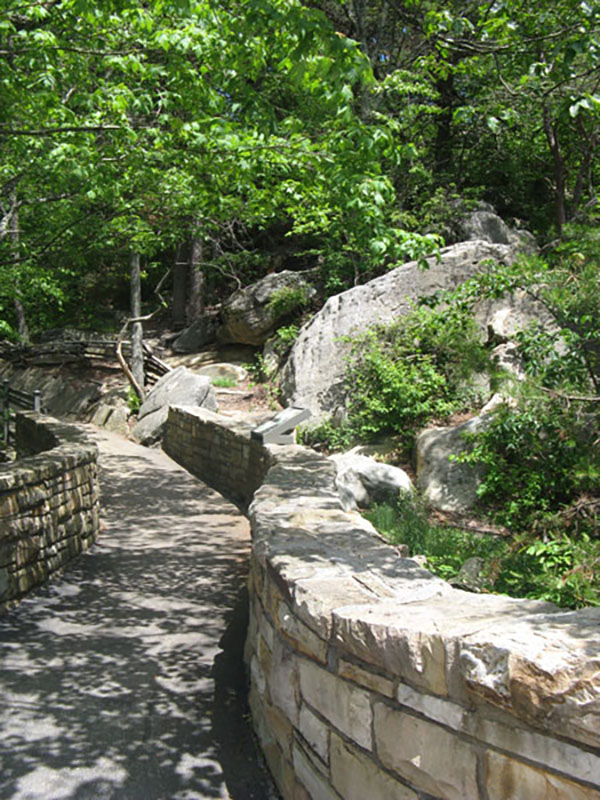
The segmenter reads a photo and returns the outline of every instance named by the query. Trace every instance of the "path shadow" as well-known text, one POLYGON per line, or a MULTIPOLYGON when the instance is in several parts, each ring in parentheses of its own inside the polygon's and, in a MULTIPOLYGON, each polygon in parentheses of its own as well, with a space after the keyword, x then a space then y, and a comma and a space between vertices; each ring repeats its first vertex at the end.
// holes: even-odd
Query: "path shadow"
POLYGON ((102 489, 106 501, 106 535, 61 578, 35 592, 0 618, 0 796, 5 800, 185 800, 220 798, 235 800, 265 800, 276 796, 258 757, 245 706, 245 679, 241 653, 245 632, 244 591, 248 554, 247 525, 234 508, 185 473, 154 476, 147 502, 140 501, 140 463, 130 478, 106 474, 102 489), (196 491, 195 501, 179 497, 184 485, 196 491), (164 515, 158 518, 156 498, 164 496, 164 515), (126 480, 133 489, 128 502, 126 480), (212 507, 199 508, 199 498, 212 507))

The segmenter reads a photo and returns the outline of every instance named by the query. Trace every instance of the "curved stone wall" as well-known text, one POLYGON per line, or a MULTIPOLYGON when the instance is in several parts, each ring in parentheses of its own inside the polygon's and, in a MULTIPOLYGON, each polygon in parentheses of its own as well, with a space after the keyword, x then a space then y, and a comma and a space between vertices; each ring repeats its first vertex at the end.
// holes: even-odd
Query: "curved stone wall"
POLYGON ((32 412, 17 415, 16 441, 19 460, 0 466, 0 609, 15 600, 65 566, 68 561, 90 546, 99 531, 97 464, 97 447, 88 441, 82 429, 32 412))
POLYGON ((176 460, 223 493, 247 504, 257 484, 249 509, 253 538, 250 590, 250 623, 245 651, 251 678, 250 699, 254 723, 270 768, 285 799, 368 800, 535 800, 553 798, 600 800, 600 609, 569 612, 541 602, 473 594, 452 588, 388 546, 359 514, 343 512, 334 486, 334 466, 317 454, 298 446, 263 446, 249 438, 250 427, 195 408, 171 408, 164 447, 176 460), (260 471, 242 482, 243 469, 260 471), (226 466, 232 441, 231 470, 226 466))

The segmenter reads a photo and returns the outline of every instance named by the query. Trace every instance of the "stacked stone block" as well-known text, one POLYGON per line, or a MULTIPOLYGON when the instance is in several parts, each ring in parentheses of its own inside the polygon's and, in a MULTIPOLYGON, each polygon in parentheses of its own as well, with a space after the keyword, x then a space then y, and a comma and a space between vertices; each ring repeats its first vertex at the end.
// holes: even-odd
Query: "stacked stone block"
MULTIPOLYGON (((253 546, 249 588, 251 608, 245 653, 250 675, 250 701, 254 724, 271 771, 285 800, 536 800, 540 798, 600 800, 600 609, 569 612, 541 602, 472 594, 454 589, 396 552, 357 514, 343 512, 335 490, 333 466, 316 454, 295 446, 266 446, 262 462, 255 452, 253 466, 263 472, 245 479, 245 488, 260 482, 248 511, 252 526, 253 546)), ((200 412, 174 410, 170 424, 193 413, 199 421, 192 426, 188 455, 210 483, 210 452, 224 453, 233 433, 251 445, 248 432, 200 412)), ((212 485, 225 494, 240 488, 221 467, 212 472, 212 485)))
POLYGON ((197 406, 172 406, 169 410, 169 416, 162 443, 163 450, 190 472, 212 486, 224 486, 223 493, 243 508, 247 507, 265 472, 269 457, 260 443, 250 439, 251 430, 265 417, 258 414, 253 424, 251 416, 244 420, 224 417, 197 406))
POLYGON ((19 598, 60 570, 72 559, 93 544, 99 530, 99 514, 96 446, 88 442, 80 428, 29 412, 17 416, 17 448, 20 458, 15 462, 0 466, 0 608, 4 608, 12 601, 19 598))

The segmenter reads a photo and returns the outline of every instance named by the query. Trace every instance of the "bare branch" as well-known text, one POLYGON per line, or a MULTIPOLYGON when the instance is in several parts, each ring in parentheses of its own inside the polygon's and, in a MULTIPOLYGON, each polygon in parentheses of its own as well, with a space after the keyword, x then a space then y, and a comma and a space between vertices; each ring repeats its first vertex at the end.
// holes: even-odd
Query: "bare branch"
POLYGON ((575 402, 581 402, 600 403, 600 396, 578 395, 574 395, 558 391, 558 390, 546 388, 538 385, 538 388, 545 393, 557 398, 575 402))
POLYGON ((0 127, 0 136, 31 136, 35 137, 48 136, 58 133, 83 132, 100 132, 106 130, 120 130, 122 126, 114 125, 102 125, 98 126, 68 126, 38 129, 8 129, 0 127))
MULTIPOLYGON (((139 385, 124 357, 122 352, 122 348, 126 332, 130 324, 145 322, 150 320, 160 312, 166 303, 160 294, 160 289, 170 273, 171 269, 168 269, 159 282, 155 291, 161 301, 161 305, 152 312, 146 315, 127 319, 121 329, 117 338, 115 350, 118 362, 132 387, 140 399, 143 400, 145 395, 144 388, 139 385)), ((157 359, 160 364, 170 370, 169 366, 157 359)))
MULTIPOLYGON (((133 49, 124 51, 114 50, 99 50, 61 45, 55 46, 45 46, 44 51, 68 52, 72 52, 77 54, 99 56, 125 56, 134 53, 148 52, 149 51, 138 49, 133 49)), ((36 47, 25 47, 18 49, 0 49, 0 56, 11 56, 28 54, 36 51, 36 47)))

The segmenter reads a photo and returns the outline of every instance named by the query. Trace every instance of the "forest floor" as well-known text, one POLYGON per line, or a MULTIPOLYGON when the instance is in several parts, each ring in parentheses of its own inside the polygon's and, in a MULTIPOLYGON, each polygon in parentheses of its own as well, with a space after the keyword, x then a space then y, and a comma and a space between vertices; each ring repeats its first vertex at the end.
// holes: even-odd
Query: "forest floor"
POLYGON ((187 354, 176 354, 166 348, 160 346, 160 338, 147 340, 154 352, 172 368, 183 366, 195 373, 205 367, 217 364, 228 364, 245 369, 246 376, 238 380, 235 385, 227 388, 215 386, 220 413, 266 411, 272 410, 275 414, 281 407, 276 392, 269 384, 260 382, 253 376, 256 348, 244 345, 209 346, 198 352, 187 354))

